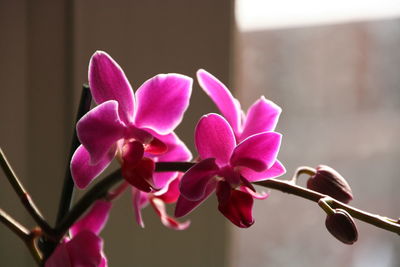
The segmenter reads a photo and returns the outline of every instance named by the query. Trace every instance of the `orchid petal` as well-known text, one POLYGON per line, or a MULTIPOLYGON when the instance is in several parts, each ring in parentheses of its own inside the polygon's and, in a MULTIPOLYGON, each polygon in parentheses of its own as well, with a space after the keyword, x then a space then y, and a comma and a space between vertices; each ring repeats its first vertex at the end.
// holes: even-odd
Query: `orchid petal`
MULTIPOLYGON (((153 133, 155 137, 165 143, 167 147, 167 152, 156 157, 152 157, 156 162, 177 161, 188 161, 192 158, 192 154, 186 146, 178 137, 175 133, 173 133, 166 135, 160 135, 153 133)), ((170 181, 176 177, 177 172, 155 172, 153 176, 155 187, 160 188, 164 188, 170 181)))
POLYGON ((214 160, 216 159, 210 158, 202 161, 196 164, 187 171, 183 176, 180 185, 180 191, 183 196, 187 199, 191 201, 197 201, 203 198, 206 191, 207 186, 217 173, 219 169, 214 160))
POLYGON ((251 195, 254 198, 263 200, 269 197, 269 194, 265 192, 257 193, 256 190, 252 184, 246 179, 242 177, 241 176, 242 186, 240 186, 240 190, 251 195))
POLYGON ((77 124, 77 133, 80 141, 90 154, 90 163, 94 165, 100 162, 107 154, 111 148, 117 141, 123 137, 125 130, 125 126, 118 116, 118 103, 112 100, 103 103, 90 111, 86 115, 81 118, 77 124))
POLYGON ((176 202, 179 197, 180 193, 179 188, 180 180, 180 176, 181 178, 182 174, 178 175, 177 175, 175 179, 173 179, 170 183, 166 185, 164 190, 161 190, 153 193, 154 196, 160 199, 165 203, 172 203, 176 202))
POLYGON ((134 121, 136 126, 142 128, 149 128, 160 134, 167 134, 173 131, 181 121, 184 113, 188 106, 191 93, 192 83, 192 79, 186 76, 178 74, 160 74, 146 81, 136 92, 137 102, 137 107, 134 121))
POLYGON ((202 117, 198 123, 195 130, 195 143, 197 150, 199 154, 202 159, 211 158, 215 158, 217 164, 221 167, 228 164, 232 153, 235 147, 236 143, 234 135, 232 129, 226 120, 220 115, 211 113, 202 117))
POLYGON ((217 181, 215 180, 211 180, 207 185, 205 192, 202 198, 196 201, 191 201, 185 198, 182 194, 180 195, 176 204, 174 216, 178 218, 186 215, 192 211, 203 202, 211 195, 211 193, 215 191, 217 181))
POLYGON ((69 255, 70 256, 71 266, 99 266, 101 262, 102 258, 102 252, 103 243, 102 239, 95 234, 89 231, 82 231, 76 235, 73 239, 66 244, 69 255))
POLYGON ((197 77, 200 85, 202 88, 213 101, 216 105, 222 114, 230 124, 233 130, 237 134, 240 130, 240 124, 241 108, 239 102, 232 95, 225 85, 221 82, 215 77, 206 71, 200 68, 197 73, 197 77))
POLYGON ((108 261, 105 255, 102 253, 102 256, 100 265, 97 267, 107 267, 108 265, 108 261))
POLYGON ((238 142, 243 140, 252 135, 268 131, 274 131, 278 121, 281 112, 281 108, 271 101, 267 99, 263 96, 251 106, 248 111, 242 133, 238 142))
POLYGON ((243 167, 241 167, 240 171, 241 175, 247 179, 248 181, 253 182, 269 179, 267 178, 273 178, 278 177, 286 173, 286 171, 283 165, 280 161, 276 160, 276 161, 272 166, 272 167, 265 170, 261 172, 257 172, 249 168, 243 167))
POLYGON ((46 261, 45 263, 45 267, 73 267, 71 264, 68 252, 66 243, 60 243, 51 255, 46 261))
POLYGON ((160 189, 155 187, 153 179, 153 174, 155 169, 155 165, 154 161, 148 158, 142 158, 138 163, 134 165, 127 162, 123 162, 121 170, 122 170, 122 175, 126 181, 135 187, 142 191, 146 192, 150 192, 154 189, 156 190, 160 189))
POLYGON ((217 190, 217 195, 219 203, 218 209, 221 213, 233 223, 239 227, 243 228, 247 228, 251 226, 254 222, 252 214, 253 198, 250 194, 237 190, 233 190, 227 182, 222 181, 218 183, 217 190))
POLYGON ((155 210, 157 214, 160 218, 163 225, 171 229, 178 230, 183 230, 187 229, 190 225, 190 221, 187 221, 182 223, 169 216, 166 211, 165 203, 160 199, 156 198, 151 198, 151 203, 155 210))
POLYGON ((135 217, 136 221, 140 227, 144 228, 145 226, 143 221, 141 212, 142 208, 148 204, 148 197, 147 193, 145 193, 135 188, 132 188, 132 202, 134 210, 135 217))
POLYGON ((108 54, 102 51, 97 51, 91 58, 89 65, 89 83, 92 95, 96 103, 100 104, 109 100, 116 100, 119 104, 118 112, 121 119, 125 124, 133 121, 134 107, 134 95, 131 86, 122 69, 108 54))
MULTIPOLYGON (((249 168, 255 171, 261 172, 271 167, 275 163, 277 155, 279 151, 281 140, 281 134, 274 132, 265 132, 259 134, 253 135, 246 139, 242 143, 238 144, 234 151, 230 160, 231 166, 241 166, 249 168)), ((244 174, 243 176, 247 178, 244 174)))
POLYGON ((73 155, 71 161, 70 167, 72 176, 75 184, 78 188, 82 189, 87 187, 91 182, 94 179, 109 165, 114 157, 116 151, 116 147, 111 148, 109 152, 95 165, 90 165, 90 156, 87 150, 81 144, 73 155))
POLYGON ((87 230, 92 232, 96 234, 99 234, 105 225, 108 219, 110 210, 111 210, 112 204, 111 202, 102 200, 97 200, 93 205, 88 213, 82 218, 76 222, 74 224, 70 229, 70 233, 72 237, 76 236, 80 232, 87 230))

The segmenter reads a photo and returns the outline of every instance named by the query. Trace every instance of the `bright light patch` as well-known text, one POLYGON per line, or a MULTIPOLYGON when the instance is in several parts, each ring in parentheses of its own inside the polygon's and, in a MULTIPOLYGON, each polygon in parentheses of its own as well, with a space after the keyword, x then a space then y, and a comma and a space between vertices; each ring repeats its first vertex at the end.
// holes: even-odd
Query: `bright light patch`
POLYGON ((333 1, 329 0, 255 0, 236 0, 236 18, 240 30, 256 30, 270 28, 294 27, 311 25, 340 23, 365 20, 400 17, 400 4, 399 0, 337 0, 333 1))

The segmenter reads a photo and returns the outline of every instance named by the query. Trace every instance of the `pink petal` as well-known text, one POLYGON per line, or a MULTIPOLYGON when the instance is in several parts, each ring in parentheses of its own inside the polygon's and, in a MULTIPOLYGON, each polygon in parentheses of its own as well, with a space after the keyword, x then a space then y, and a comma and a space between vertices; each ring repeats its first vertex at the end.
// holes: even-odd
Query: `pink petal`
POLYGON ((100 104, 109 100, 116 100, 119 104, 119 108, 118 112, 121 120, 127 124, 133 120, 134 108, 134 95, 130 84, 120 66, 106 53, 98 50, 92 57, 89 64, 89 81, 91 92, 96 103, 100 104))
POLYGON ((127 162, 123 162, 121 170, 122 170, 122 175, 125 180, 133 186, 142 191, 147 192, 151 192, 153 189, 156 190, 160 189, 155 187, 153 179, 153 174, 155 169, 155 165, 154 161, 148 158, 142 158, 138 163, 134 165, 127 162))
MULTIPOLYGON (((184 143, 181 141, 175 133, 173 133, 166 135, 160 135, 154 134, 157 138, 167 145, 167 152, 156 157, 152 157, 156 162, 177 161, 189 161, 192 157, 191 153, 184 143)), ((153 176, 154 181, 156 188, 164 188, 170 181, 176 177, 177 172, 156 172, 153 176)))
POLYGON ((251 169, 244 167, 242 167, 240 171, 241 175, 247 179, 248 181, 253 182, 264 180, 269 178, 273 178, 278 177, 284 174, 286 171, 284 167, 280 161, 276 160, 272 167, 261 172, 257 172, 251 169))
POLYGON ((200 200, 195 201, 191 201, 182 196, 182 194, 179 196, 175 209, 174 217, 181 217, 186 215, 189 213, 198 206, 209 197, 211 193, 215 191, 216 185, 216 180, 211 180, 207 185, 205 192, 203 196, 200 200))
POLYGON ((186 76, 177 74, 160 74, 148 80, 140 87, 136 93, 137 101, 137 108, 135 116, 135 126, 142 128, 149 128, 160 134, 167 134, 174 130, 181 121, 184 113, 188 106, 191 93, 192 83, 192 79, 186 76))
POLYGON ((212 113, 202 117, 198 123, 195 130, 195 143, 197 150, 199 154, 202 159, 211 158, 215 158, 217 164, 221 167, 228 164, 231 156, 236 144, 235 138, 232 129, 226 120, 221 116, 217 114, 212 113))
POLYGON ((66 243, 62 243, 57 246, 57 247, 50 257, 49 257, 45 263, 45 267, 73 267, 71 264, 68 252, 66 243))
POLYGON ((269 197, 269 194, 265 192, 257 193, 256 190, 252 184, 246 179, 242 177, 241 176, 242 186, 240 186, 240 190, 251 195, 254 198, 263 200, 269 197))
POLYGON ((94 165, 101 161, 103 157, 105 157, 113 145, 124 136, 125 126, 119 118, 117 110, 118 110, 118 103, 115 101, 107 101, 88 112, 86 115, 81 118, 77 124, 77 133, 80 141, 90 154, 90 163, 94 165))
MULTIPOLYGON (((257 134, 249 137, 239 144, 238 144, 233 153, 230 162, 232 166, 241 166, 249 168, 259 172, 263 171, 271 167, 275 163, 277 155, 279 151, 281 140, 281 135, 275 132, 265 132, 263 133, 257 134)), ((242 175, 246 178, 248 177, 242 175)))
POLYGON ((165 186, 166 190, 161 190, 153 193, 155 197, 159 198, 160 199, 165 203, 172 203, 176 202, 180 195, 179 186, 182 174, 180 175, 176 175, 176 178, 171 181, 170 183, 165 186))
POLYGON ((104 253, 102 253, 102 257, 100 265, 97 267, 106 267, 108 266, 108 262, 106 256, 105 257, 104 253))
POLYGON ((148 204, 148 194, 141 191, 135 188, 132 188, 132 202, 134 210, 135 217, 136 221, 140 227, 144 228, 145 227, 144 222, 142 218, 141 210, 148 204))
POLYGON ((263 132, 270 131, 274 131, 278 121, 281 112, 281 108, 271 101, 267 100, 263 96, 257 101, 249 108, 242 133, 238 142, 240 142, 250 136, 256 134, 263 132))
POLYGON ((82 231, 67 243, 67 248, 70 258, 71 266, 91 266, 96 267, 100 265, 102 260, 102 253, 103 243, 102 239, 93 233, 89 231, 82 231))
POLYGON ((217 190, 217 195, 219 203, 218 209, 221 213, 233 223, 239 227, 243 228, 247 228, 251 226, 254 222, 252 214, 253 198, 251 195, 241 191, 231 189, 230 185, 226 182, 222 181, 218 183, 217 190))
POLYGON ((187 221, 182 223, 169 216, 166 211, 165 203, 160 199, 156 198, 151 198, 151 203, 155 210, 157 214, 160 218, 163 225, 169 228, 176 230, 183 230, 187 229, 190 225, 190 221, 187 221))
POLYGON ((90 231, 96 234, 99 234, 105 225, 108 219, 110 210, 111 210, 112 204, 111 202, 103 200, 97 200, 93 205, 87 214, 82 218, 76 222, 74 224, 70 229, 70 232, 72 237, 85 230, 90 231))
POLYGON ((205 92, 206 92, 216 105, 222 114, 230 124, 234 132, 237 133, 240 131, 240 124, 241 110, 239 102, 235 99, 225 85, 221 82, 215 77, 206 71, 200 68, 197 73, 197 77, 200 85, 205 92))
POLYGON ((80 145, 74 154, 71 160, 70 167, 72 176, 76 186, 81 189, 86 188, 91 182, 94 179, 109 165, 114 157, 116 150, 116 146, 110 149, 110 151, 95 165, 90 165, 90 156, 86 149, 81 145, 80 145))
POLYGON ((219 167, 215 163, 215 159, 211 158, 202 161, 196 164, 187 171, 183 176, 180 185, 180 191, 183 196, 187 199, 191 201, 197 201, 203 198, 206 191, 207 186, 217 173, 219 171, 219 167))

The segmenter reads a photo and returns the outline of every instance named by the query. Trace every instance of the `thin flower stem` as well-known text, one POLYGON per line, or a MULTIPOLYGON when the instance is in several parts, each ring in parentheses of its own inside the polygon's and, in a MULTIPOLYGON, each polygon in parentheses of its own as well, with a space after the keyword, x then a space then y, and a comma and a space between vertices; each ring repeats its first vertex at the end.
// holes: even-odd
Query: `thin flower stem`
POLYGON ((56 228, 55 230, 56 236, 58 240, 62 238, 75 221, 79 219, 96 200, 106 197, 109 189, 119 182, 123 180, 120 168, 103 179, 95 185, 88 191, 84 195, 72 208, 66 215, 56 228))
MULTIPOLYGON (((77 135, 75 128, 71 144, 69 157, 68 158, 68 163, 66 168, 63 187, 61 195, 57 217, 56 221, 56 225, 61 222, 64 217, 70 208, 72 202, 74 191, 74 184, 71 173, 70 168, 70 162, 72 158, 73 154, 80 144, 77 135)), ((84 84, 82 89, 80 101, 76 118, 76 122, 86 113, 89 111, 92 99, 92 97, 88 85, 84 84)))
POLYGON ((0 209, 0 221, 5 225, 20 238, 25 242, 27 242, 28 239, 29 241, 30 234, 29 230, 23 226, 17 221, 4 211, 5 210, 0 209))
POLYGON ((297 184, 298 177, 303 174, 308 174, 306 175, 312 176, 316 174, 316 170, 313 168, 305 166, 302 166, 297 168, 292 178, 291 177, 291 181, 293 184, 297 184))
POLYGON ((23 241, 26 245, 30 251, 33 257, 36 261, 39 267, 40 266, 42 265, 42 259, 40 254, 38 250, 35 245, 35 240, 37 236, 38 231, 36 229, 31 232, 21 224, 4 211, 5 210, 0 209, 0 221, 5 225, 23 241))
MULTIPOLYGON (((75 205, 61 222, 57 228, 55 229, 57 238, 60 239, 77 219, 86 212, 87 209, 97 200, 101 198, 107 197, 108 192, 114 185, 123 180, 120 168, 103 179, 90 189, 75 205)), ((400 234, 400 223, 396 220, 369 213, 353 207, 331 198, 327 202, 332 209, 341 208, 350 213, 353 217, 380 228, 396 233, 400 234)), ((301 187, 288 180, 280 180, 271 178, 267 180, 258 182, 254 182, 254 184, 292 194, 318 203, 319 200, 325 198, 326 200, 329 196, 301 187)), ((190 162, 157 162, 155 172, 167 172, 174 171, 185 172, 196 163, 190 162)))
MULTIPOLYGON (((372 225, 385 230, 400 234, 400 224, 395 222, 395 220, 378 215, 370 213, 364 211, 343 203, 335 199, 331 199, 329 202, 330 207, 334 209, 339 208, 346 210, 349 214, 358 219, 372 225)), ((269 179, 264 181, 256 182, 254 184, 269 188, 274 189, 301 197, 318 203, 319 200, 323 198, 329 197, 329 196, 295 185, 291 181, 287 181, 274 179, 269 179)))
POLYGON ((47 235, 52 236, 53 230, 44 218, 27 191, 25 189, 13 170, 1 148, 0 149, 0 163, 3 170, 8 180, 12 186, 17 195, 19 196, 20 200, 25 208, 29 213, 35 221, 43 230, 47 235))

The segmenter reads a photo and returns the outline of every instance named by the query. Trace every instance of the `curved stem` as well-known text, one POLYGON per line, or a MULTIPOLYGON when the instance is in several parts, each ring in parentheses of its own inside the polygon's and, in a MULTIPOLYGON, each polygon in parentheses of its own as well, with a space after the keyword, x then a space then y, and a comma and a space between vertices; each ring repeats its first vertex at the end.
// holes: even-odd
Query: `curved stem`
POLYGON ((297 184, 298 177, 302 174, 309 174, 307 175, 312 176, 316 174, 316 170, 313 168, 305 166, 302 166, 297 168, 293 176, 290 181, 294 184, 297 184))
POLYGON ((110 188, 123 179, 121 174, 121 170, 118 169, 99 182, 95 185, 88 191, 85 194, 73 207, 55 229, 55 235, 59 241, 62 237, 68 230, 76 220, 87 211, 96 200, 106 197, 110 188))
POLYGON ((25 242, 29 239, 30 232, 23 226, 17 221, 4 211, 5 210, 0 209, 0 221, 6 226, 13 232, 21 239, 25 242))
MULTIPOLYGON (((375 226, 395 233, 400 234, 400 224, 395 220, 378 215, 370 213, 364 211, 343 203, 337 200, 332 198, 329 203, 331 208, 340 208, 346 210, 349 214, 358 219, 367 223, 375 226)), ((319 200, 323 198, 329 197, 329 196, 295 185, 289 181, 280 180, 274 179, 269 179, 264 181, 256 182, 254 184, 269 188, 274 189, 301 197, 318 203, 319 200)))
POLYGON ((25 189, 22 184, 13 170, 1 148, 0 149, 0 164, 8 180, 12 186, 17 195, 19 196, 20 200, 25 208, 38 225, 40 226, 47 235, 52 236, 53 230, 44 218, 27 191, 25 189))
POLYGON ((35 240, 39 233, 40 234, 41 234, 41 230, 33 229, 35 230, 30 231, 9 215, 4 210, 0 209, 0 221, 6 226, 22 240, 26 245, 30 251, 33 257, 39 266, 43 265, 42 264, 42 258, 38 250, 35 245, 35 240))
MULTIPOLYGON (((301 197, 317 203, 320 199, 329 198, 329 206, 332 208, 341 208, 345 210, 355 218, 383 229, 400 234, 400 223, 396 220, 366 212, 348 205, 347 205, 328 196, 296 185, 292 181, 284 180, 280 180, 271 178, 267 180, 253 183, 254 184, 269 188, 274 189, 301 197)), ((70 211, 55 230, 59 240, 77 219, 92 205, 92 203, 101 198, 107 197, 108 190, 123 179, 121 175, 121 170, 118 169, 102 180, 90 189, 76 204, 70 211)), ((178 171, 182 172, 186 171, 196 163, 189 162, 157 162, 155 172, 161 172, 178 171)))
MULTIPOLYGON (((57 224, 61 221, 66 214, 70 208, 72 201, 74 190, 74 184, 71 173, 69 164, 76 149, 79 147, 80 143, 78 139, 76 129, 74 129, 70 150, 70 152, 67 163, 68 162, 65 173, 64 182, 61 195, 57 216, 56 223, 57 224)), ((77 123, 83 115, 89 111, 92 99, 92 97, 88 85, 83 85, 80 101, 76 118, 77 123)))

